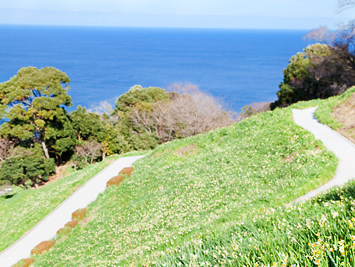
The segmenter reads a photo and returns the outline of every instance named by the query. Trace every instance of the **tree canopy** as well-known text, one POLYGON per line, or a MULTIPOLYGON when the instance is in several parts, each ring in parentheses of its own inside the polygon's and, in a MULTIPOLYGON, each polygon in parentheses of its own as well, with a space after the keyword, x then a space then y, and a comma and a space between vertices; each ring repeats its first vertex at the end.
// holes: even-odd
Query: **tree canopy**
POLYGON ((131 112, 132 108, 141 105, 153 104, 159 101, 168 101, 169 97, 166 91, 163 89, 156 87, 143 88, 142 86, 136 85, 129 89, 129 91, 120 96, 116 102, 116 106, 114 110, 114 114, 118 114, 120 112, 131 112))
POLYGON ((273 109, 277 107, 283 107, 299 101, 320 98, 324 98, 343 93, 349 87, 355 83, 355 68, 352 67, 353 63, 353 57, 347 47, 341 46, 332 46, 328 44, 322 44, 318 43, 309 46, 302 52, 292 56, 287 67, 283 72, 284 76, 284 81, 279 86, 280 90, 277 92, 278 100, 272 103, 270 107, 273 109))
MULTIPOLYGON (((27 67, 19 70, 17 74, 9 80, 0 84, 0 112, 3 123, 0 129, 0 183, 10 183, 31 186, 44 183, 55 170, 55 164, 60 165, 66 162, 73 166, 80 168, 99 160, 104 159, 107 155, 123 153, 134 150, 144 150, 151 149, 160 144, 174 139, 181 138, 204 132, 233 123, 232 118, 222 110, 218 102, 214 99, 198 90, 168 92, 163 89, 155 87, 144 88, 140 86, 135 86, 118 98, 114 111, 109 114, 97 114, 87 111, 85 107, 78 106, 76 110, 68 113, 65 108, 72 105, 68 90, 69 77, 60 70, 50 67, 40 69, 33 67, 27 67)), ((191 86, 180 86, 180 89, 191 89, 191 86)))
MULTIPOLYGON (((72 106, 71 97, 67 95, 69 87, 65 85, 70 82, 69 76, 59 70, 52 67, 47 67, 40 69, 33 67, 26 67, 20 69, 17 74, 8 81, 0 84, 0 98, 2 117, 8 120, 1 126, 1 134, 6 137, 17 138, 21 140, 31 140, 35 143, 41 143, 45 157, 49 159, 49 152, 47 146, 51 139, 56 136, 57 130, 64 129, 67 122, 67 114, 63 106, 72 106)), ((62 133, 59 135, 66 136, 70 136, 70 133, 62 133)))

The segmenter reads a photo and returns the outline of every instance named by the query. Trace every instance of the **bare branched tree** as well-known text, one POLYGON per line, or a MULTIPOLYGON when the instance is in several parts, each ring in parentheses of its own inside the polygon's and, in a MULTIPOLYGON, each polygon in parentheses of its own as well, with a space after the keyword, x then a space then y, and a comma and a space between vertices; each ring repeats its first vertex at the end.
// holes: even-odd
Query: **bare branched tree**
MULTIPOLYGON (((316 81, 322 81, 320 85, 322 89, 327 91, 326 95, 334 95, 342 93, 355 83, 355 19, 345 24, 340 25, 336 31, 330 30, 325 27, 321 27, 313 30, 305 36, 305 37, 315 40, 324 44, 326 49, 322 49, 328 53, 323 54, 317 53, 313 53, 313 56, 309 57, 312 63, 308 70, 313 74, 316 81), (328 88, 323 83, 329 84, 328 88)), ((355 3, 355 0, 351 1, 346 1, 349 5, 350 2, 355 3)))
POLYGON ((224 127, 230 125, 234 122, 230 113, 223 110, 223 105, 220 100, 217 99, 206 93, 201 92, 196 85, 188 84, 174 84, 169 89, 175 96, 172 101, 172 113, 176 119, 177 122, 185 124, 180 130, 181 136, 189 136, 206 132, 220 127, 224 127))
POLYGON ((240 115, 242 120, 249 117, 255 114, 261 113, 270 110, 270 103, 268 102, 254 102, 249 105, 247 105, 243 107, 240 115))
POLYGON ((89 157, 90 159, 90 163, 91 165, 93 163, 95 159, 101 155, 101 153, 102 145, 99 143, 95 141, 88 141, 81 145, 77 145, 75 148, 75 151, 77 154, 85 159, 86 164, 89 164, 88 161, 89 157))
POLYGON ((151 110, 147 109, 142 109, 138 107, 133 109, 130 114, 130 118, 136 127, 149 134, 153 134, 158 137, 161 143, 169 141, 173 139, 190 136, 202 133, 221 127, 227 126, 235 122, 227 111, 223 111, 222 106, 216 99, 209 95, 200 91, 197 86, 189 84, 175 84, 170 87, 170 101, 159 102, 154 105, 151 110))
POLYGON ((7 138, 1 138, 0 141, 0 164, 6 160, 7 158, 11 157, 12 153, 10 152, 13 150, 14 146, 14 142, 7 138))
POLYGON ((155 134, 159 139, 162 143, 171 140, 171 135, 174 129, 172 123, 171 113, 170 108, 170 102, 157 102, 154 106, 152 111, 142 109, 134 108, 130 114, 130 117, 135 126, 140 128, 149 134, 155 134))
POLYGON ((350 8, 355 7, 355 0, 338 0, 338 11, 341 12, 345 10, 350 8))

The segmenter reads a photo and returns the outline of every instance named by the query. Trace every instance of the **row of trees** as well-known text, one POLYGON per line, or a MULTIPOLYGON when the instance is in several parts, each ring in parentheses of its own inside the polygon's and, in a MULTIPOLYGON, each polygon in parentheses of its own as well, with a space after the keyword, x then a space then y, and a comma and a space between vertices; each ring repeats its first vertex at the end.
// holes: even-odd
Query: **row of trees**
MULTIPOLYGON (((309 46, 302 53, 298 53, 290 59, 289 64, 284 71, 284 80, 280 85, 280 90, 277 92, 278 100, 271 104, 271 108, 282 107, 303 100, 307 100, 319 98, 325 98, 343 93, 346 89, 355 84, 355 19, 345 25, 341 25, 336 31, 331 31, 325 27, 321 27, 310 32, 306 37, 320 43, 309 46)), ((342 1, 343 6, 350 7, 351 1, 342 1)))
POLYGON ((127 93, 120 97, 116 103, 116 108, 114 112, 121 118, 122 128, 129 132, 134 132, 135 135, 142 136, 145 141, 154 138, 156 143, 161 143, 206 132, 216 128, 222 127, 233 123, 233 114, 230 112, 223 111, 222 106, 218 101, 211 96, 201 92, 195 85, 189 85, 174 84, 168 92, 159 88, 149 88, 145 89, 139 86, 134 87, 127 93))
POLYGON ((3 123, 0 129, 0 183, 6 182, 30 186, 43 183, 55 172, 55 166, 70 162, 77 167, 81 167, 99 160, 104 159, 107 155, 135 150, 146 150, 168 141, 201 133, 233 123, 233 119, 230 113, 223 111, 222 107, 214 98, 199 91, 196 86, 175 84, 169 92, 160 88, 135 86, 117 99, 115 108, 110 112, 102 114, 93 113, 80 106, 74 111, 69 113, 66 109, 72 105, 71 98, 68 94, 70 79, 66 74, 52 67, 38 69, 34 67, 27 67, 19 70, 17 74, 8 81, 0 84, 0 112, 3 123))

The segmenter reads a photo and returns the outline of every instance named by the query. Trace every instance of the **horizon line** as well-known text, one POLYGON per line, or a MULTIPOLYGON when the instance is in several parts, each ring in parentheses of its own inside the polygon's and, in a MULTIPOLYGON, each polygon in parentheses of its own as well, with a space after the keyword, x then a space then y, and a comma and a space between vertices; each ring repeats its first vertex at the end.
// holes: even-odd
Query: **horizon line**
POLYGON ((56 27, 79 28, 121 28, 144 29, 188 29, 195 30, 193 29, 204 30, 256 30, 287 31, 310 31, 313 29, 307 28, 301 28, 297 29, 289 28, 252 28, 254 27, 248 28, 241 28, 237 27, 233 28, 225 27, 195 27, 173 26, 166 27, 162 26, 135 26, 103 25, 76 25, 54 24, 30 24, 10 23, 0 23, 0 26, 14 26, 37 27, 56 27))

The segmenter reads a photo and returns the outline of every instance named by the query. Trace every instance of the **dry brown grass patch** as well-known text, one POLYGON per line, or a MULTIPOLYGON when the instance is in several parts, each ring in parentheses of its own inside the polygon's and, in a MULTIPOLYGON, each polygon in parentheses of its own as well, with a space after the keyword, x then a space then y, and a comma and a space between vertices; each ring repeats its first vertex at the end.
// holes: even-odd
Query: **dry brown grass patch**
POLYGON ((48 250, 53 246, 54 246, 55 242, 54 240, 49 240, 51 241, 44 241, 39 244, 31 251, 31 255, 36 255, 40 254, 39 255, 48 250))
POLYGON ((165 154, 171 153, 171 150, 169 149, 165 149, 164 151, 158 152, 153 155, 153 157, 160 157, 165 154))
POLYGON ((175 155, 179 156, 188 157, 196 154, 198 150, 198 146, 194 144, 190 144, 190 145, 183 147, 182 147, 175 151, 175 155))
POLYGON ((352 94, 348 100, 343 103, 341 103, 338 107, 333 110, 332 117, 333 117, 343 126, 337 130, 338 132, 347 138, 354 143, 355 143, 355 93, 353 94, 352 94))

